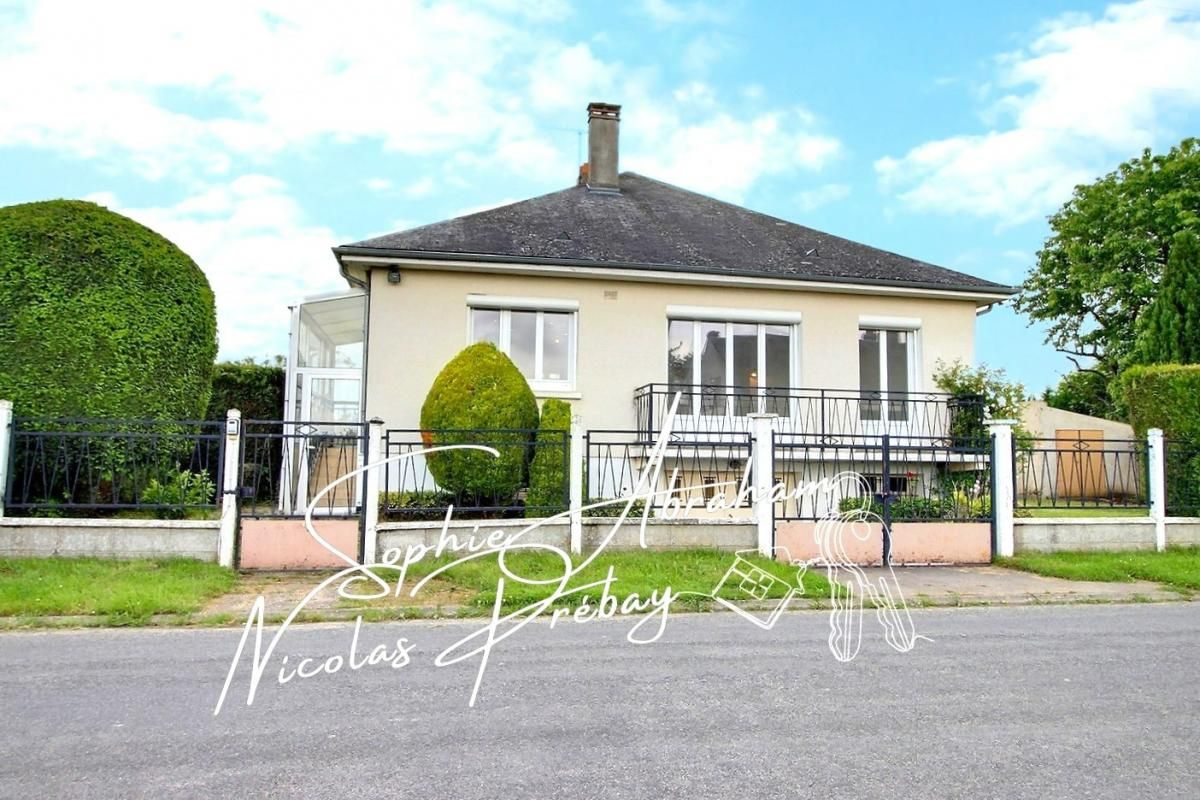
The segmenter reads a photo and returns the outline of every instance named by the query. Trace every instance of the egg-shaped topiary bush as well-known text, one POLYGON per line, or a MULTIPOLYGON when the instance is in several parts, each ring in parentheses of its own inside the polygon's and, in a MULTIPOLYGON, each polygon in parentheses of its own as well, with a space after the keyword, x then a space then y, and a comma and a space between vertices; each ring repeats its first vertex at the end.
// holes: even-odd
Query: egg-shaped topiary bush
POLYGON ((479 505, 508 505, 517 491, 524 486, 531 440, 539 420, 537 403, 530 387, 513 362, 492 344, 484 342, 469 346, 452 359, 435 378, 422 407, 420 423, 429 445, 464 444, 482 444, 494 447, 499 451, 499 458, 479 450, 452 450, 428 454, 427 461, 431 473, 441 489, 461 495, 479 505))
POLYGON ((202 270, 184 253, 164 237, 130 219, 89 202, 58 200, 0 207, 0 398, 12 400, 18 416, 183 419, 201 419, 208 405, 213 364, 217 348, 214 295, 202 270))

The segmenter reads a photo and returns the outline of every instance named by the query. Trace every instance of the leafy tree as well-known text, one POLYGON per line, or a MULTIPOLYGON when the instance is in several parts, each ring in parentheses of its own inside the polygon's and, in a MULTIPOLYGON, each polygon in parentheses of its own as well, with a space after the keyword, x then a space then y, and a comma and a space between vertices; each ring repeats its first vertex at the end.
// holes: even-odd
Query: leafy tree
MULTIPOLYGON (((1028 398, 1024 385, 1018 382, 1009 381, 1003 368, 990 368, 984 365, 972 367, 957 359, 949 364, 938 358, 933 375, 936 384, 941 390, 958 398, 982 398, 983 409, 988 419, 1020 419, 1024 404, 1028 398)), ((1014 436, 1020 441, 1030 438, 1030 434, 1020 424, 1014 427, 1014 436)), ((951 420, 952 433, 958 438, 966 437, 968 432, 955 425, 955 420, 951 420)), ((982 428, 982 420, 972 415, 967 418, 968 424, 982 428)))
POLYGON ((1105 418, 1114 418, 1119 416, 1116 405, 1108 390, 1109 383, 1103 374, 1089 370, 1076 370, 1062 377, 1056 387, 1046 389, 1042 399, 1051 407, 1073 412, 1105 418))
POLYGON ((1148 149, 1139 157, 1120 165, 1116 170, 1093 183, 1076 187, 1073 197, 1049 221, 1052 232, 1037 256, 1037 266, 1026 280, 1014 306, 1033 320, 1051 323, 1046 341, 1070 357, 1078 367, 1097 370, 1110 384, 1121 368, 1135 359, 1138 317, 1152 300, 1170 256, 1175 235, 1182 230, 1200 230, 1200 141, 1189 137, 1164 155, 1153 155, 1148 149))
POLYGON ((12 400, 18 414, 36 416, 179 419, 200 419, 208 406, 214 357, 217 349, 214 295, 202 271, 185 253, 157 233, 125 217, 89 202, 59 200, 0 207, 0 397, 12 400))
POLYGON ((1200 241, 1192 231, 1180 231, 1174 238, 1168 262, 1157 294, 1140 318, 1137 357, 1138 363, 1148 364, 1165 363, 1200 363, 1200 241))

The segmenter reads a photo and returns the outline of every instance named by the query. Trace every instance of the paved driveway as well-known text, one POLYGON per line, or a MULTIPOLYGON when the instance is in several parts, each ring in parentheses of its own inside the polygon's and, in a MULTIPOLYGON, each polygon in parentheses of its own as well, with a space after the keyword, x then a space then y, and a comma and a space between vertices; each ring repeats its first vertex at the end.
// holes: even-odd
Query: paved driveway
MULTIPOLYGON (((211 713, 240 632, 230 630, 107 631, 0 634, 0 797, 331 797, 366 796, 459 798, 1102 797, 1196 798, 1200 780, 1200 604, 923 610, 913 613, 919 629, 934 640, 905 655, 886 648, 869 619, 864 650, 852 664, 835 663, 825 646, 828 616, 817 611, 786 614, 773 631, 761 631, 733 614, 679 616, 655 645, 633 646, 624 641, 631 620, 531 626, 494 649, 476 708, 466 707, 477 661, 434 669, 432 656, 480 625, 478 621, 364 626, 358 652, 408 637, 413 661, 399 670, 383 664, 277 685, 273 667, 253 707, 244 706, 246 680, 240 676, 220 717, 211 713)), ((285 638, 278 655, 323 657, 348 653, 353 626, 342 623, 296 629, 285 638)))

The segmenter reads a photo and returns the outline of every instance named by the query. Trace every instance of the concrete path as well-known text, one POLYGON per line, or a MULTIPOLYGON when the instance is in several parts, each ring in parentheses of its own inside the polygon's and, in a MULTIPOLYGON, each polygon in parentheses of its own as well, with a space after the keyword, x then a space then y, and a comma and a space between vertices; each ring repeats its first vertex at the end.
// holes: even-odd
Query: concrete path
POLYGON ((829 612, 786 613, 771 630, 761 630, 733 613, 671 617, 660 641, 636 646, 625 640, 635 619, 549 625, 540 620, 495 645, 475 708, 466 705, 480 660, 437 668, 436 655, 483 626, 482 620, 364 625, 357 640, 359 658, 402 637, 412 647, 411 662, 397 669, 385 663, 278 683, 281 660, 349 658, 354 624, 304 625, 285 634, 267 669, 255 705, 246 707, 249 655, 244 656, 223 712, 212 713, 238 643, 241 630, 115 630, 0 634, 0 798, 302 798, 389 797, 456 800, 480 798, 718 798, 732 800, 791 798, 1156 798, 1196 798, 1200 779, 1199 603, 916 610, 911 616, 923 639, 907 654, 886 647, 873 614, 864 621, 862 650, 851 663, 839 663, 828 652, 829 612))

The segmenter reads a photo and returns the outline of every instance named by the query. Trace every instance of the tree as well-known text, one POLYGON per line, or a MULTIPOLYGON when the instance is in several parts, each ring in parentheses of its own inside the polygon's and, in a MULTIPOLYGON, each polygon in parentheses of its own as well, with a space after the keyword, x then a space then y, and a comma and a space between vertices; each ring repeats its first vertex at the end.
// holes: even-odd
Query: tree
POLYGON ((475 444, 491 446, 499 450, 499 458, 478 450, 449 450, 429 454, 427 461, 430 471, 438 485, 449 492, 466 495, 478 504, 508 503, 524 484, 531 440, 539 419, 537 402, 527 382, 513 362, 491 343, 481 342, 465 348, 446 365, 434 380, 421 409, 420 424, 429 445, 475 444))
POLYGON ((157 233, 125 217, 89 202, 57 200, 0 207, 0 397, 12 400, 19 415, 57 417, 151 418, 169 420, 202 418, 209 401, 212 370, 217 348, 214 295, 202 271, 185 253, 157 233))
MULTIPOLYGON (((934 380, 939 389, 959 399, 981 398, 984 414, 962 414, 962 424, 956 419, 951 420, 951 433, 958 439, 965 439, 969 441, 980 434, 984 417, 991 419, 1020 419, 1024 404, 1028 398, 1024 385, 1018 382, 1009 381, 1004 370, 983 365, 972 367, 957 359, 949 364, 938 358, 933 374, 934 380)), ((1014 436, 1019 440, 1029 439, 1029 434, 1020 424, 1014 427, 1014 436)))
POLYGON ((1088 370, 1076 370, 1062 377, 1056 387, 1046 389, 1042 399, 1051 407, 1082 414, 1106 418, 1114 418, 1118 416, 1115 403, 1109 392, 1107 379, 1103 374, 1088 370))
POLYGON ((1138 363, 1147 364, 1170 363, 1200 363, 1200 241, 1192 231, 1181 231, 1174 237, 1168 262, 1156 296, 1139 319, 1139 334, 1136 355, 1138 363))
POLYGON ((1164 155, 1155 156, 1148 150, 1092 184, 1077 186, 1072 198, 1049 220, 1052 233, 1037 255, 1037 265, 1021 288, 1015 307, 1035 321, 1051 323, 1046 341, 1070 357, 1077 367, 1098 371, 1110 384, 1122 367, 1135 360, 1138 318, 1152 299, 1170 257, 1174 235, 1183 230, 1200 230, 1200 141, 1189 137, 1164 155))

